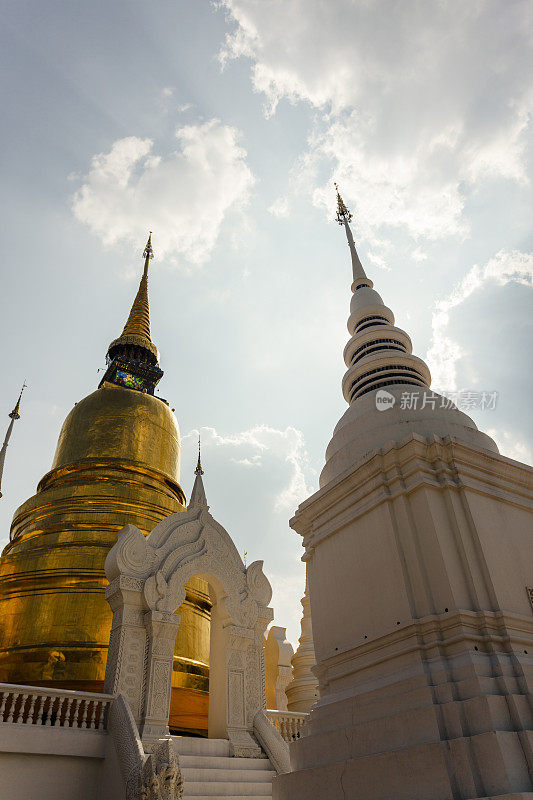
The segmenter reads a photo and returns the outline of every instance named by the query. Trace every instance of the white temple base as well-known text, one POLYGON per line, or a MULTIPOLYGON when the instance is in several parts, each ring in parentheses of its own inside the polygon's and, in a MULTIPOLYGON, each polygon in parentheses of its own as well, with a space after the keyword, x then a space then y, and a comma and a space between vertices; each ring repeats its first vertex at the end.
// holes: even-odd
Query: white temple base
MULTIPOLYGON (((513 655, 492 656, 478 651, 453 658, 436 658, 426 665, 416 654, 423 629, 432 630, 436 643, 441 625, 467 634, 469 614, 464 612, 445 618, 431 617, 414 626, 405 626, 396 632, 396 643, 401 642, 406 655, 398 660, 411 662, 402 670, 400 662, 392 684, 377 676, 366 685, 361 693, 318 706, 312 712, 303 737, 290 745, 292 773, 275 779, 273 797, 279 800, 317 798, 361 800, 446 800, 506 795, 527 796, 532 786, 525 751, 530 752, 533 744, 533 721, 529 696, 523 695, 524 682, 533 679, 533 658, 527 654, 518 666, 513 655)), ((496 622, 495 615, 487 623, 496 622)), ((523 620, 530 629, 530 620, 523 620)))
POLYGON ((533 790, 533 615, 527 588, 533 586, 532 468, 453 440, 416 436, 370 455, 303 503, 291 524, 304 536, 320 696, 300 739, 290 745, 292 772, 274 780, 273 797, 279 800, 465 800, 501 796, 532 797, 533 790))

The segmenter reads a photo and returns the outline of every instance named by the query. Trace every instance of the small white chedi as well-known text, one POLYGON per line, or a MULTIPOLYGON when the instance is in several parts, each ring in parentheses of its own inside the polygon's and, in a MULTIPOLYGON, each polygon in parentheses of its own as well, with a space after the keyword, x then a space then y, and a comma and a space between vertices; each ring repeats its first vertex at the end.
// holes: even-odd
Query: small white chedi
POLYGON ((495 443, 451 403, 430 391, 430 373, 423 361, 412 355, 409 336, 394 325, 394 317, 368 279, 359 260, 350 228, 350 214, 338 194, 338 222, 345 227, 354 270, 343 393, 349 407, 335 428, 317 492, 302 504, 290 524, 303 538, 308 578, 320 696, 300 737, 290 745, 291 772, 274 779, 273 797, 279 800, 467 800, 475 798, 533 798, 533 617, 528 588, 533 586, 533 468, 499 455, 495 443), (404 399, 418 394, 417 405, 404 399))
POLYGON ((301 601, 303 609, 303 613, 301 621, 301 634, 298 647, 291 660, 293 673, 291 681, 286 688, 287 706, 289 711, 309 712, 318 698, 318 681, 312 670, 316 663, 312 631, 311 609, 308 588, 308 582, 306 577, 305 593, 301 601))

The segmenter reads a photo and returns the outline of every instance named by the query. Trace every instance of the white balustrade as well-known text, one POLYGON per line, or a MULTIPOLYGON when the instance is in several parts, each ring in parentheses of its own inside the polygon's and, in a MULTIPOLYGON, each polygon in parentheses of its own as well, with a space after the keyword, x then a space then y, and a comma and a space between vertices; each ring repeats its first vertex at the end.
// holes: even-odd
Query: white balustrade
POLYGON ((68 690, 0 683, 0 723, 41 725, 48 726, 79 728, 97 730, 107 730, 107 717, 110 705, 114 699, 112 695, 80 692, 68 690))
POLYGON ((271 723, 279 732, 282 737, 286 742, 290 742, 300 738, 301 733, 301 729, 309 717, 309 713, 303 712, 296 712, 273 710, 266 710, 265 713, 271 723))

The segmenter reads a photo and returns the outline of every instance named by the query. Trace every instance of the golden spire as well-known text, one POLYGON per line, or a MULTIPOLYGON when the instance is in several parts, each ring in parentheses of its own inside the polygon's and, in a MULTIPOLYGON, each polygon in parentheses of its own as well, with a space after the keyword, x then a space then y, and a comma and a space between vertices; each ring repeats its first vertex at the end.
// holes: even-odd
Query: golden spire
POLYGON ((151 231, 143 254, 145 260, 143 273, 137 294, 134 301, 122 335, 129 334, 143 337, 151 342, 148 291, 148 268, 149 262, 153 257, 153 252, 151 242, 151 231))
POLYGON ((149 231, 149 236, 145 248, 143 252, 143 258, 145 258, 144 275, 147 275, 148 265, 149 260, 153 258, 154 254, 151 242, 151 237, 152 231, 149 231))
POLYGON ((337 211, 336 220, 340 226, 341 225, 351 221, 353 217, 352 213, 348 210, 339 192, 338 186, 336 182, 334 184, 336 190, 337 200, 337 211))
POLYGON ((154 257, 151 241, 151 231, 150 233, 143 254, 145 260, 143 273, 137 294, 132 305, 126 324, 121 335, 110 344, 109 351, 119 345, 137 345, 150 351, 158 359, 159 355, 156 347, 151 340, 148 289, 148 268, 150 259, 154 257))

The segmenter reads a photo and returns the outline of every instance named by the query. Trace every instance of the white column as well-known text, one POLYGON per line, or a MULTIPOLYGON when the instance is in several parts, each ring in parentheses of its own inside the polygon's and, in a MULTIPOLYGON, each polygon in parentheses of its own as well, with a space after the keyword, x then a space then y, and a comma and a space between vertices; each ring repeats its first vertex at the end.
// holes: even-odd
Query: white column
POLYGON ((180 622, 180 616, 171 612, 150 610, 145 613, 144 617, 147 639, 147 651, 145 673, 143 680, 145 687, 145 696, 140 729, 141 737, 145 751, 151 751, 155 743, 169 735, 168 721, 170 708, 174 649, 176 637, 180 622))
POLYGON ((145 606, 142 594, 144 581, 130 576, 120 575, 111 582, 106 590, 106 598, 113 612, 113 618, 109 644, 104 685, 104 692, 110 694, 123 693, 130 706, 135 720, 138 725, 141 719, 143 698, 142 693, 142 681, 146 640, 146 631, 144 623, 145 606))

